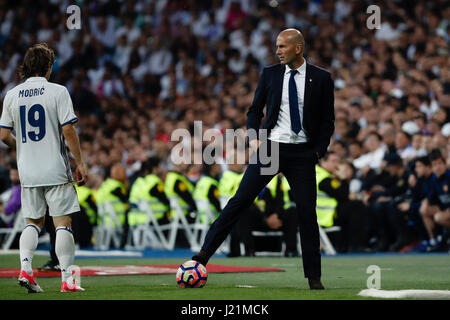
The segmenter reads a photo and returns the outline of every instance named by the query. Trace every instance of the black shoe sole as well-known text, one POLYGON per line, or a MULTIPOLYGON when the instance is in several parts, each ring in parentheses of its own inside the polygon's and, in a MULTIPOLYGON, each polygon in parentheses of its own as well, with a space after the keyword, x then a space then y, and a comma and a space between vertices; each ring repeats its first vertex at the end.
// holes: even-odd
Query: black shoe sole
POLYGON ((26 288, 29 294, 30 293, 40 293, 38 292, 33 290, 28 282, 23 280, 18 280, 18 284, 22 287, 26 288))

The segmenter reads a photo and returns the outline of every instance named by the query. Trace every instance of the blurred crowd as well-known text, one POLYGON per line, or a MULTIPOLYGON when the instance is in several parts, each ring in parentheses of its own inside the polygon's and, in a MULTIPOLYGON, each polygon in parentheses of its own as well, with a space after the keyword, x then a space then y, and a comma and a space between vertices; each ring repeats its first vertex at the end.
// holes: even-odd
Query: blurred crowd
MULTIPOLYGON (((444 179, 450 167, 450 6, 448 1, 375 1, 380 9, 380 28, 369 29, 367 25, 369 1, 337 0, 282 1, 230 0, 197 1, 192 0, 24 1, 0 1, 0 101, 7 91, 21 82, 17 70, 28 46, 45 41, 57 54, 50 80, 68 87, 79 120, 77 125, 83 152, 91 173, 90 187, 97 190, 110 175, 111 167, 119 162, 123 165, 130 185, 142 174, 143 164, 153 157, 158 157, 165 172, 174 169, 169 154, 178 141, 171 141, 171 133, 179 127, 194 132, 194 121, 202 121, 203 130, 214 128, 224 133, 226 129, 245 129, 246 116, 262 67, 278 63, 275 53, 275 40, 280 30, 290 27, 299 29, 305 37, 305 57, 307 61, 331 71, 335 86, 335 130, 329 150, 339 157, 339 165, 329 169, 336 179, 348 181, 348 199, 363 203, 368 216, 367 240, 361 247, 369 247, 376 238, 375 250, 400 250, 414 240, 424 240, 426 249, 435 250, 438 240, 434 224, 446 226, 445 213, 449 213, 448 185, 443 195, 422 195, 421 201, 429 196, 429 207, 419 204, 415 222, 423 227, 413 238, 398 239, 399 230, 392 230, 392 211, 411 211, 403 203, 411 203, 411 191, 419 179, 418 159, 429 168, 436 159, 443 159, 443 171, 432 167, 435 180, 444 179), (68 30, 66 9, 72 3, 81 7, 81 30, 68 30), (434 217, 436 212, 444 212, 443 225, 434 217), (440 208, 432 214, 433 204, 440 208)), ((9 174, 15 161, 14 152, 0 145, 0 193, 12 186, 9 174)), ((195 185, 203 171, 200 164, 185 167, 184 175, 195 185)), ((412 218, 405 217, 407 226, 413 225, 412 218)))

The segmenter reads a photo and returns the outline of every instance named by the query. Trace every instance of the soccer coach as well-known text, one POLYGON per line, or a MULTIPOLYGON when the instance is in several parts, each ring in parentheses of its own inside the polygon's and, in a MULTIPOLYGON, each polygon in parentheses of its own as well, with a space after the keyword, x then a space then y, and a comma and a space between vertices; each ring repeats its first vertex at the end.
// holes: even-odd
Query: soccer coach
MULTIPOLYGON (((324 289, 320 279, 321 271, 320 239, 316 213, 316 187, 315 166, 319 159, 325 155, 334 129, 334 86, 329 72, 306 62, 303 55, 305 45, 303 35, 297 29, 286 29, 279 34, 276 41, 276 53, 280 60, 280 64, 269 66, 262 71, 252 104, 247 114, 247 129, 259 130, 264 108, 267 104, 266 117, 262 128, 267 129, 269 142, 256 139, 249 141, 250 147, 254 152, 265 142, 270 153, 271 144, 278 144, 279 170, 287 177, 298 212, 304 274, 308 280, 310 289, 324 289)), ((244 210, 249 207, 260 192, 273 176, 260 174, 263 166, 259 158, 257 162, 248 166, 235 196, 231 198, 216 221, 211 225, 200 252, 191 258, 205 265, 230 232, 244 210)))

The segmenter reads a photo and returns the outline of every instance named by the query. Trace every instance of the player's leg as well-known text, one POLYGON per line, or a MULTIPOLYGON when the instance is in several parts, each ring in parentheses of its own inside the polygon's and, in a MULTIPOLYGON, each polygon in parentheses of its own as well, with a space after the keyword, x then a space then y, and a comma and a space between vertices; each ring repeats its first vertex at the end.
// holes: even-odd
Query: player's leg
POLYGON ((49 187, 46 192, 46 197, 49 208, 49 213, 53 220, 55 227, 56 238, 55 243, 55 251, 60 264, 62 284, 61 289, 62 292, 71 291, 80 291, 85 290, 76 285, 72 275, 72 266, 74 265, 75 249, 75 245, 72 228, 72 214, 80 211, 79 205, 76 192, 72 184, 67 184, 49 187))
POLYGON ((72 272, 71 268, 74 264, 75 250, 75 246, 71 224, 72 219, 70 213, 69 215, 59 216, 54 216, 53 221, 55 225, 55 231, 56 235, 55 244, 55 251, 58 259, 60 263, 61 275, 62 282, 72 282, 72 272))
POLYGON ((21 265, 21 269, 26 271, 27 273, 31 275, 33 274, 32 267, 32 261, 38 242, 38 238, 44 224, 45 217, 37 219, 26 218, 27 224, 23 230, 20 237, 19 242, 19 246, 21 265))
POLYGON ((29 293, 37 293, 43 291, 36 282, 32 268, 32 262, 36 248, 37 248, 39 235, 41 230, 44 225, 45 221, 46 204, 43 196, 43 192, 42 188, 27 188, 23 187, 21 191, 21 207, 22 213, 26 218, 27 224, 21 234, 19 242, 19 249, 21 265, 21 270, 18 281, 20 285, 26 288, 29 293))
POLYGON ((51 271, 60 271, 59 263, 55 250, 55 238, 56 240, 55 227, 52 219, 49 215, 48 211, 47 209, 46 215, 45 222, 44 226, 47 233, 49 234, 50 238, 50 260, 40 267, 38 267, 38 271, 42 272, 51 271))

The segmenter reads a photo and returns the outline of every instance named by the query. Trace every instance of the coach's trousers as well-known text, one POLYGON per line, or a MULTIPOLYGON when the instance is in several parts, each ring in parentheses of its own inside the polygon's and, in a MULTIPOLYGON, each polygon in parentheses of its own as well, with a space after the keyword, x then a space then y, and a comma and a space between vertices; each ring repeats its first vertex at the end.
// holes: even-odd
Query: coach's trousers
MULTIPOLYGON (((301 243, 304 274, 306 278, 319 278, 321 274, 320 240, 316 212, 316 199, 317 195, 316 186, 315 166, 317 162, 316 155, 308 144, 294 144, 276 143, 278 147, 279 171, 283 173, 288 180, 297 210, 301 243)), ((274 175, 261 175, 261 168, 271 166, 262 164, 258 155, 257 163, 248 165, 242 180, 235 196, 231 198, 219 216, 211 226, 206 236, 202 249, 207 253, 208 257, 212 256, 228 235, 244 210, 248 208, 268 182, 272 179, 274 175)), ((273 160, 276 148, 272 148, 269 141, 268 146, 269 153, 273 160)))

